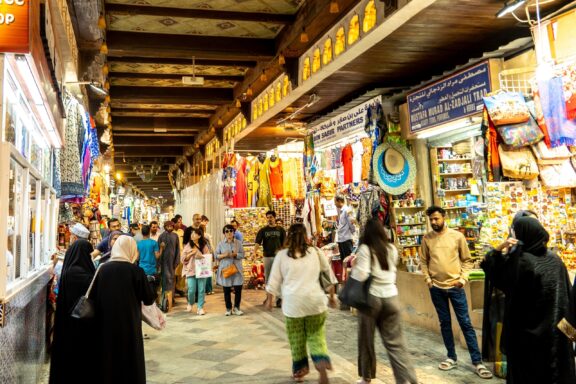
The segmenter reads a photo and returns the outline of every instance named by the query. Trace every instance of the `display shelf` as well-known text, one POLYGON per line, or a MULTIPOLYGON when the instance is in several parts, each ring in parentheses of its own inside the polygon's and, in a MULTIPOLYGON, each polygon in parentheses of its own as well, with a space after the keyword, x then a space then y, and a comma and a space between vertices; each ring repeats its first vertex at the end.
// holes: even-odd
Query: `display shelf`
POLYGON ((469 171, 461 171, 463 172, 458 172, 442 173, 438 174, 441 176, 445 176, 460 175, 472 175, 473 173, 469 171))
POLYGON ((468 158, 452 159, 442 159, 438 158, 438 162, 468 162, 472 160, 472 158, 468 158))
POLYGON ((446 190, 442 190, 443 192, 448 193, 456 193, 460 192, 471 191, 471 189, 469 188, 465 188, 463 189, 458 189, 446 190))

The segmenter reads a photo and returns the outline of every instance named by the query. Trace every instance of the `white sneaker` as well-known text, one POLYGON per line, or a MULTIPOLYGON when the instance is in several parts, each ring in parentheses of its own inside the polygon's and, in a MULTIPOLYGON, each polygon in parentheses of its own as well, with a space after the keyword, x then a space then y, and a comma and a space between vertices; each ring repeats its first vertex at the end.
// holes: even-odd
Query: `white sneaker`
POLYGON ((186 310, 186 312, 191 312, 193 307, 191 306, 193 305, 188 304, 186 310))
POLYGON ((232 311, 228 310, 227 310, 225 314, 225 316, 230 316, 232 313, 232 311))
POLYGON ((233 314, 239 316, 243 315, 244 313, 240 310, 236 308, 233 309, 233 314))
POLYGON ((205 315, 206 313, 203 309, 199 309, 197 312, 198 315, 205 315))

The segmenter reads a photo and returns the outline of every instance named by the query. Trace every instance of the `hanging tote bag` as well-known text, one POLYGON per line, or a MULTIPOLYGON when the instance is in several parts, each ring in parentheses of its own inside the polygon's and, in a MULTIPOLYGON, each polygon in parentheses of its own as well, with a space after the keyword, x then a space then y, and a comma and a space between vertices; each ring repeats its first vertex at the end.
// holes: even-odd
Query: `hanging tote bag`
POLYGON ((504 143, 513 148, 519 148, 535 144, 541 141, 545 137, 535 120, 530 116, 529 120, 523 123, 510 125, 498 126, 496 128, 504 143))
POLYGON ((540 166, 540 176, 543 185, 551 189, 566 188, 576 188, 576 173, 569 160, 565 160, 562 164, 546 165, 540 166))
POLYGON ((573 156, 565 144, 558 147, 553 148, 549 148, 544 141, 541 141, 535 145, 531 146, 532 150, 534 153, 538 165, 550 165, 561 164, 573 156))
POLYGON ((212 254, 204 254, 202 259, 195 259, 195 274, 196 278, 207 278, 212 276, 212 262, 213 258, 212 254))
POLYGON ((505 149, 501 144, 498 148, 502 169, 504 176, 515 179, 523 179, 530 180, 536 178, 539 174, 537 163, 530 149, 529 148, 525 148, 509 150, 505 149))
POLYGON ((93 302, 89 297, 100 267, 96 271, 90 284, 85 294, 80 297, 75 306, 71 312, 71 317, 82 320, 95 318, 95 306, 93 302))
POLYGON ((530 113, 522 94, 518 92, 497 92, 495 93, 484 97, 484 103, 488 111, 490 117, 494 125, 498 126, 523 123, 527 122, 531 118, 530 113))

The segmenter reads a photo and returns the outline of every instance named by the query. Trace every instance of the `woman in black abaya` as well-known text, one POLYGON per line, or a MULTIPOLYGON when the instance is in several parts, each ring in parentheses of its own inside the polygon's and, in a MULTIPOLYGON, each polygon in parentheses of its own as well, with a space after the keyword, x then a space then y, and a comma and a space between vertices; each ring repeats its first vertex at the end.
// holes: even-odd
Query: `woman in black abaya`
POLYGON ((506 295, 501 348, 506 353, 508 365, 507 384, 576 384, 574 355, 571 344, 567 337, 558 330, 557 323, 570 313, 570 291, 571 287, 567 271, 561 259, 546 247, 550 236, 539 221, 532 217, 522 217, 514 220, 512 228, 512 237, 499 247, 488 254, 484 267, 489 273, 497 277, 494 284, 506 295), (509 248, 514 250, 509 254, 504 256, 502 251, 509 248))
POLYGON ((79 320, 71 317, 70 313, 81 296, 85 294, 91 282, 95 272, 95 268, 90 255, 94 248, 86 239, 78 239, 68 249, 65 256, 60 279, 56 310, 53 347, 51 355, 50 384, 63 384, 83 382, 92 383, 91 376, 85 374, 93 369, 94 345, 94 322, 89 320, 79 320))
POLYGON ((99 365, 96 374, 99 383, 114 384, 146 384, 144 349, 141 325, 142 321, 141 312, 141 304, 150 305, 155 302, 156 294, 148 284, 146 275, 142 269, 133 263, 137 259, 138 253, 135 240, 128 236, 119 236, 112 249, 110 260, 101 266, 97 276, 91 296, 95 302, 98 342, 97 348, 99 365))

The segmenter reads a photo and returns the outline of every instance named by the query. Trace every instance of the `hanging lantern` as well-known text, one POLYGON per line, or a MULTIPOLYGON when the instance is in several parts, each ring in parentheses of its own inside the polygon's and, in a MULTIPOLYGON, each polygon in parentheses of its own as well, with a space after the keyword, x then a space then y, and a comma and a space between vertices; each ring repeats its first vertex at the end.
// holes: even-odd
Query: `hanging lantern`
POLYGON ((105 40, 104 39, 100 48, 100 53, 104 55, 107 55, 108 53, 108 48, 105 40))
POLYGON ((260 80, 263 82, 267 81, 267 76, 265 72, 265 70, 263 70, 261 76, 260 75, 260 80))
POLYGON ((303 43, 307 43, 309 42, 309 38, 307 33, 306 32, 304 27, 300 36, 300 42, 303 43))
POLYGON ((246 95, 249 96, 253 96, 253 91, 251 87, 249 87, 246 92, 246 95))
POLYGON ((330 8, 329 12, 332 14, 336 14, 340 12, 339 7, 338 1, 336 0, 332 0, 330 3, 330 8))
POLYGON ((284 65, 286 63, 285 58, 283 54, 280 54, 279 57, 278 61, 279 65, 284 65))
POLYGON ((106 28, 106 19, 104 15, 102 14, 101 14, 98 20, 98 28, 102 30, 105 30, 106 28))
POLYGON ((106 95, 104 100, 106 104, 107 103, 110 103, 111 100, 109 95, 106 95))
POLYGON ((236 99, 236 103, 235 104, 236 108, 240 108, 241 107, 241 103, 239 99, 236 99))
POLYGON ((109 74, 109 67, 107 63, 103 65, 102 70, 103 75, 106 76, 109 74))
POLYGON ((219 118, 217 122, 218 126, 222 126, 223 124, 222 120, 219 118))

